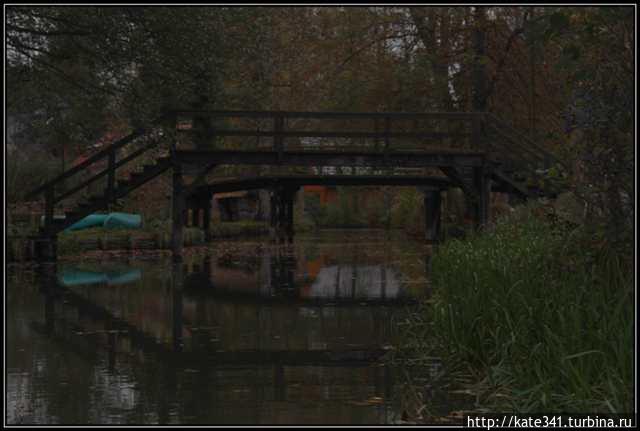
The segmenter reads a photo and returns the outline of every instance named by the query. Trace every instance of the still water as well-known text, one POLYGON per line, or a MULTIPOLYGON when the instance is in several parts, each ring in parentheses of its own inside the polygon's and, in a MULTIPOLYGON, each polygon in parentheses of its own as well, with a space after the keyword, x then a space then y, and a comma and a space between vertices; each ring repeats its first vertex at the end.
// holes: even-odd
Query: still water
POLYGON ((11 424, 370 424, 399 423, 402 397, 395 371, 388 359, 397 344, 397 324, 428 288, 424 246, 401 236, 375 231, 326 231, 316 234, 296 237, 293 243, 283 245, 265 240, 218 242, 194 252, 179 266, 164 258, 125 257, 108 261, 60 261, 54 271, 34 267, 10 266, 6 288, 6 421, 11 424))

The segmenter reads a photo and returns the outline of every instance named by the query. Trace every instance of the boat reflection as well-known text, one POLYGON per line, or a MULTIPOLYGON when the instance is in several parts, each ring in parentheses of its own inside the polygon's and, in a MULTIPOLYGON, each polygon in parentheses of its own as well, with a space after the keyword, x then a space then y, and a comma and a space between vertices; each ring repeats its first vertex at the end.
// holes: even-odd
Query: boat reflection
POLYGON ((140 280, 142 276, 142 271, 138 268, 123 267, 117 268, 106 268, 97 271, 74 267, 68 267, 61 269, 57 276, 58 282, 62 285, 67 287, 91 284, 95 284, 118 285, 131 283, 140 280))

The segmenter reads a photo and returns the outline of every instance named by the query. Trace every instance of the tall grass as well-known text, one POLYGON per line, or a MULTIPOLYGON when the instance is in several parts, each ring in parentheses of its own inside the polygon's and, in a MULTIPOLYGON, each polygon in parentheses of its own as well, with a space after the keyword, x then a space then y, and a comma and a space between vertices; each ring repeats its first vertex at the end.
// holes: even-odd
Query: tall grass
POLYGON ((584 232, 567 229, 535 216, 531 208, 525 208, 498 223, 493 230, 475 235, 464 241, 452 240, 438 249, 432 260, 432 279, 434 295, 422 308, 410 326, 413 337, 412 345, 425 356, 440 355, 452 374, 463 372, 473 377, 480 394, 480 407, 520 412, 632 412, 634 327, 633 277, 632 268, 625 268, 615 254, 595 247, 584 232))

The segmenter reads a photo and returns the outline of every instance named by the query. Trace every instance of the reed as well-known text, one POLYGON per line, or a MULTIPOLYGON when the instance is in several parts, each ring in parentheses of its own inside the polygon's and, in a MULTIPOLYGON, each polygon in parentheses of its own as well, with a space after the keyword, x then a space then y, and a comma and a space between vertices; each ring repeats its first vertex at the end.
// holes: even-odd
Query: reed
POLYGON ((426 358, 440 355, 451 376, 462 374, 472 377, 480 408, 519 412, 630 413, 633 407, 634 303, 632 268, 627 268, 612 249, 594 246, 589 236, 579 229, 569 229, 535 215, 535 211, 529 206, 500 221, 490 230, 473 235, 464 241, 451 240, 437 250, 432 261, 432 280, 434 296, 422 305, 407 327, 407 342, 426 358))

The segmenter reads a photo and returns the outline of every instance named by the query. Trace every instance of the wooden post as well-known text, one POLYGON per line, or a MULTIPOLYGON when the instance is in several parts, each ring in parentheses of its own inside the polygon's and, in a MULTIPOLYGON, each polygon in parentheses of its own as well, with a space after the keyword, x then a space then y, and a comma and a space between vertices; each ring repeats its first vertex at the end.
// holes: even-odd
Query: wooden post
POLYGON ((183 343, 182 337, 183 327, 183 301, 182 294, 184 278, 184 270, 182 262, 178 262, 173 264, 172 279, 172 291, 173 295, 172 302, 172 333, 173 349, 176 353, 182 351, 183 343))
POLYGON ((55 262, 57 258, 57 236, 52 232, 53 226, 55 201, 54 196, 55 191, 53 184, 45 189, 45 215, 44 226, 42 230, 42 235, 34 239, 34 245, 36 257, 37 260, 43 262, 55 262))
POLYGON ((281 114, 276 114, 274 118, 274 148, 278 154, 278 162, 282 161, 284 148, 283 147, 283 138, 282 133, 284 129, 284 119, 281 114))
POLYGON ((424 188, 423 191, 423 195, 425 215, 425 238, 427 242, 431 244, 436 243, 439 241, 441 234, 441 194, 439 189, 424 188))
POLYGON ((55 203, 54 198, 54 186, 50 185, 45 192, 45 219, 44 228, 45 232, 49 232, 52 227, 53 223, 54 207, 55 203))
POLYGON ((199 201, 194 199, 194 201, 192 205, 191 222, 192 227, 201 227, 200 220, 200 205, 199 201))
POLYGON ((472 122, 472 137, 471 148, 476 151, 483 150, 484 148, 482 140, 482 124, 481 119, 478 114, 473 117, 472 122))
POLYGON ((182 169, 180 165, 176 164, 173 169, 173 191, 172 226, 172 233, 171 244, 173 259, 174 262, 182 262, 182 256, 184 236, 184 221, 185 202, 183 178, 182 173, 182 169))
POLYGON ((38 262, 49 263, 55 262, 57 258, 57 239, 56 235, 51 235, 45 232, 44 236, 35 237, 33 240, 34 244, 35 257, 38 262))
POLYGON ((271 190, 270 209, 270 224, 273 229, 277 230, 280 225, 280 220, 282 216, 281 194, 280 189, 277 187, 271 190))
POLYGON ((203 203, 203 228, 205 236, 205 241, 208 241, 210 239, 211 231, 210 233, 211 220, 212 194, 207 194, 203 203))
POLYGON ((273 189, 269 191, 269 224, 272 229, 275 225, 275 217, 276 207, 275 196, 275 192, 273 189))
POLYGON ((286 189, 284 203, 286 207, 285 210, 285 227, 286 233, 290 236, 292 236, 294 231, 294 201, 296 193, 296 189, 289 188, 291 189, 286 189))
POLYGON ((489 220, 490 180, 486 166, 473 167, 473 173, 474 187, 477 193, 478 199, 474 206, 474 225, 476 230, 486 226, 489 220))
POLYGON ((182 219, 182 223, 184 227, 188 226, 189 222, 189 211, 188 204, 185 200, 182 210, 182 216, 181 214, 182 219))
POLYGON ((385 117, 385 121, 384 140, 384 151, 385 161, 388 155, 390 144, 390 137, 389 137, 391 126, 391 118, 389 117, 385 117))
POLYGON ((286 225, 287 213, 287 205, 286 196, 283 189, 281 187, 278 192, 279 196, 278 197, 278 206, 279 204, 278 212, 278 216, 277 225, 278 229, 281 234, 286 225))
POLYGON ((114 195, 115 187, 115 174, 116 154, 116 150, 112 148, 108 155, 108 173, 106 195, 106 199, 108 204, 114 203, 115 199, 115 193, 114 195))

